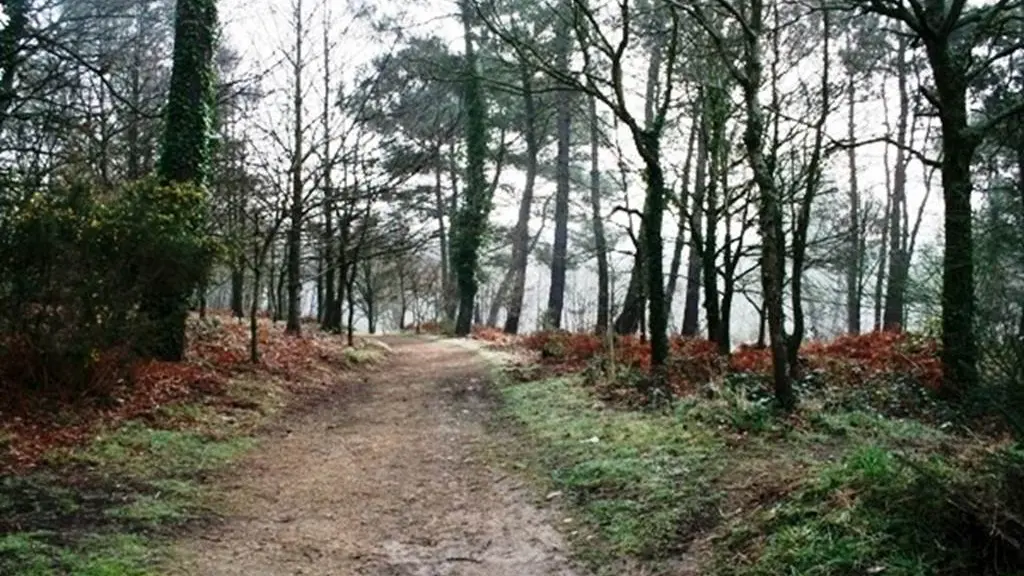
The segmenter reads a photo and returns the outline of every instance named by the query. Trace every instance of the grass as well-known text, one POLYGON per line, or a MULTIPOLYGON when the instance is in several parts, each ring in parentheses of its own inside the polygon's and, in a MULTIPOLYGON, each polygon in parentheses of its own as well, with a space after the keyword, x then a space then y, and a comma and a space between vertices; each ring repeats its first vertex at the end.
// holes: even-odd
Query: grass
POLYGON ((507 413, 522 424, 535 445, 544 468, 550 471, 550 481, 555 489, 563 491, 583 514, 585 534, 593 544, 584 548, 584 556, 594 566, 612 566, 616 559, 633 556, 653 560, 683 552, 693 536, 717 514, 716 509, 724 495, 713 487, 726 468, 725 447, 721 440, 699 428, 687 427, 677 415, 654 415, 596 409, 594 401, 570 379, 555 379, 507 387, 504 392, 507 413))
POLYGON ((78 450, 69 450, 51 457, 50 468, 64 473, 42 472, 3 479, 0 491, 0 574, 19 576, 68 574, 78 576, 127 576, 148 574, 149 567, 160 557, 160 540, 174 530, 208 516, 208 493, 201 484, 204 475, 217 470, 254 445, 247 437, 214 437, 189 431, 154 429, 139 422, 131 422, 78 450))
POLYGON ((76 576, 144 576, 162 559, 161 543, 177 531, 212 517, 213 495, 203 481, 255 445, 251 433, 259 423, 283 404, 267 383, 241 381, 232 384, 229 406, 194 403, 177 403, 164 406, 144 421, 131 421, 100 434, 85 446, 54 451, 47 456, 44 468, 26 475, 0 477, 0 574, 15 576, 69 575, 76 576))
POLYGON ((649 573, 679 573, 680 562, 700 565, 700 573, 724 576, 808 575, 823 576, 878 574, 889 576, 1012 574, 1020 558, 1011 558, 984 525, 958 505, 955 494, 984 492, 998 483, 999 474, 983 462, 1004 450, 991 440, 961 438, 917 421, 890 419, 872 412, 823 410, 811 402, 793 417, 782 417, 767 403, 724 389, 712 398, 689 398, 662 412, 622 411, 602 405, 576 377, 504 385, 504 416, 516 422, 527 447, 523 456, 549 489, 563 493, 576 527, 572 534, 579 556, 599 574, 620 574, 624 565, 642 564, 649 573))

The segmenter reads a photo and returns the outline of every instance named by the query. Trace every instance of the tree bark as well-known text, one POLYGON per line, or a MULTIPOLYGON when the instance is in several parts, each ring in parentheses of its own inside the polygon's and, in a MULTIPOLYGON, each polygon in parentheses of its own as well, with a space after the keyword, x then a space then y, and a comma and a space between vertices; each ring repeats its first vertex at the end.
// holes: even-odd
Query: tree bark
MULTIPOLYGON (((561 329, 566 277, 570 183, 570 140, 571 122, 570 101, 571 93, 566 89, 561 89, 556 94, 556 121, 557 143, 555 215, 555 229, 552 249, 551 278, 545 324, 548 328, 561 329)), ((571 46, 567 23, 559 23, 556 37, 557 65, 560 72, 568 73, 571 46)))
MULTIPOLYGON (((849 189, 848 255, 846 266, 846 288, 847 332, 851 334, 859 334, 861 330, 861 289, 862 281, 863 245, 860 208, 860 192, 858 184, 856 148, 852 146, 848 149, 849 189)), ((855 113, 856 109, 856 82, 852 71, 848 79, 848 137, 851 142, 855 141, 856 135, 855 113)))
POLYGON ((677 286, 681 264, 683 248, 686 243, 685 239, 687 216, 687 203, 689 199, 690 176, 698 129, 696 125, 691 128, 688 140, 686 158, 684 162, 681 189, 677 200, 678 218, 676 238, 674 244, 672 260, 670 266, 668 284, 666 290, 667 308, 670 314, 677 286))
POLYGON ((784 320, 782 263, 785 253, 785 244, 782 229, 781 199, 772 174, 765 160, 761 144, 764 133, 764 122, 762 106, 759 99, 763 66, 761 59, 761 36, 763 32, 763 0, 751 0, 748 26, 744 36, 744 76, 742 84, 747 120, 743 139, 759 194, 759 226, 762 239, 761 262, 761 276, 767 319, 767 328, 771 351, 773 380, 776 399, 783 408, 790 409, 795 405, 795 397, 787 368, 787 356, 784 320))
POLYGON ((717 260, 718 256, 717 236, 719 203, 718 194, 718 187, 725 169, 723 156, 724 136, 726 117, 726 97, 723 86, 710 84, 704 88, 705 124, 706 131, 702 136, 706 141, 709 166, 709 172, 705 192, 705 229, 701 254, 701 265, 704 293, 704 306, 706 315, 708 340, 719 344, 719 348, 728 349, 728 344, 722 341, 722 322, 719 297, 717 260))
MULTIPOLYGON (((698 143, 697 160, 693 195, 689 210, 690 214, 690 235, 684 315, 681 333, 685 336, 696 336, 699 319, 702 256, 703 246, 701 230, 707 180, 708 148, 705 133, 707 129, 706 113, 702 110, 700 114, 700 122, 698 143)), ((703 98, 704 89, 700 89, 698 98, 703 98)))
POLYGON ((468 0, 463 0, 462 8, 465 48, 466 83, 465 87, 467 170, 465 192, 455 232, 458 241, 455 247, 455 264, 459 293, 459 306, 455 329, 457 336, 468 336, 471 331, 478 287, 477 272, 479 247, 482 243, 490 209, 489 187, 484 175, 484 167, 487 153, 486 112, 483 91, 477 65, 471 25, 472 9, 468 0))
POLYGON ((889 226, 889 241, 890 247, 888 281, 882 324, 886 331, 901 331, 904 311, 904 297, 908 264, 905 255, 906 244, 905 239, 906 232, 903 228, 904 215, 902 211, 906 204, 906 176, 908 160, 906 150, 908 135, 908 120, 910 112, 910 100, 908 88, 908 65, 906 61, 907 41, 901 37, 897 59, 897 79, 899 94, 899 113, 897 129, 897 147, 893 186, 893 195, 890 203, 889 226))
POLYGON ((324 135, 323 152, 324 156, 323 177, 324 202, 323 209, 324 218, 323 251, 323 258, 325 265, 323 280, 325 300, 322 304, 324 309, 322 327, 325 331, 334 332, 340 330, 340 316, 336 313, 339 309, 335 300, 336 294, 336 264, 334 219, 335 203, 332 173, 333 168, 332 149, 331 111, 333 105, 330 60, 331 50, 329 22, 325 12, 323 36, 324 64, 324 106, 322 116, 324 135))
MULTIPOLYGON (((646 301, 652 296, 645 288, 645 284, 649 284, 650 271, 645 270, 647 263, 651 262, 651 256, 646 253, 646 242, 654 235, 649 229, 650 223, 647 216, 654 210, 650 205, 652 200, 651 175, 645 174, 648 188, 644 203, 637 247, 630 279, 622 309, 614 327, 616 333, 621 335, 635 333, 644 321, 644 309, 646 301)), ((651 131, 655 128, 656 116, 656 109, 660 91, 659 80, 663 55, 662 47, 657 42, 652 49, 647 71, 645 94, 645 122, 643 130, 637 129, 633 131, 637 147, 654 145, 649 154, 654 153, 650 160, 645 159, 645 169, 649 171, 653 163, 658 165, 656 178, 661 178, 663 187, 663 177, 660 166, 660 141, 649 141, 652 134, 658 139, 661 135, 651 131), (647 131, 648 135, 640 134, 647 131)), ((654 194, 664 194, 663 189, 654 194)), ((665 291, 663 285, 658 292, 665 291)), ((659 227, 658 233, 659 241, 661 232, 659 227)), ((661 217, 660 213, 658 217, 660 223, 661 217)), ((659 262, 659 269, 663 265, 659 262)))
POLYGON ((491 301, 486 322, 486 326, 493 328, 497 326, 499 313, 502 307, 508 300, 508 295, 515 273, 511 265, 505 272, 495 294, 491 301))
POLYGON ((303 97, 302 74, 304 66, 303 53, 304 18, 302 12, 302 0, 294 0, 295 38, 293 68, 293 145, 290 172, 291 179, 290 226, 287 237, 288 247, 287 273, 288 279, 288 293, 286 333, 296 335, 301 334, 301 274, 303 199, 303 97))
POLYGON ((244 302, 244 291, 245 275, 243 265, 240 258, 232 262, 231 279, 231 309, 233 317, 241 319, 245 317, 244 302))
POLYGON ((591 218, 595 249, 597 253, 598 293, 596 331, 600 334, 607 332, 610 313, 610 304, 608 248, 604 229, 601 205, 601 183, 599 161, 600 139, 600 132, 596 98, 591 95, 589 99, 590 145, 591 164, 590 169, 590 194, 591 218))
POLYGON ((932 66, 938 99, 941 103, 940 116, 943 130, 941 173, 945 211, 944 216, 945 234, 943 266, 942 321, 942 347, 943 381, 942 392, 948 397, 961 399, 978 385, 977 353, 974 331, 974 265, 971 196, 971 162, 980 139, 968 126, 967 82, 954 61, 947 41, 926 43, 926 50, 932 66))
POLYGON ((801 379, 803 376, 798 356, 805 334, 805 319, 802 290, 812 206, 820 188, 822 176, 822 151, 826 127, 830 110, 830 88, 829 84, 830 62, 830 12, 827 7, 822 10, 823 51, 821 81, 821 111, 814 127, 814 143, 808 163, 806 183, 794 229, 791 286, 793 318, 793 330, 787 343, 788 363, 792 379, 801 379))
POLYGON ((512 288, 508 303, 504 332, 508 334, 518 334, 525 290, 526 276, 529 253, 529 224, 538 167, 539 143, 537 129, 537 114, 532 85, 532 69, 524 62, 521 66, 521 79, 523 91, 524 121, 524 134, 527 150, 523 196, 520 201, 517 223, 513 233, 513 245, 512 268, 514 272, 512 288))

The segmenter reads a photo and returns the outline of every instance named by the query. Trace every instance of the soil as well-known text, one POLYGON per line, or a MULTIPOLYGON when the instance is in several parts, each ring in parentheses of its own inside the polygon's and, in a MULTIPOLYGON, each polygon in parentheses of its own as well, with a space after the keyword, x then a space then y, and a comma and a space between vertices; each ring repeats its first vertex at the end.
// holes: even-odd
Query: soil
POLYGON ((583 572, 568 560, 566 544, 554 525, 559 520, 515 479, 481 456, 481 448, 493 441, 485 427, 494 410, 488 367, 476 352, 457 342, 396 338, 384 339, 394 350, 387 363, 356 382, 338 386, 335 395, 300 414, 293 414, 268 433, 260 448, 222 481, 226 501, 224 522, 177 544, 170 575, 223 575, 538 576, 574 576, 583 572))

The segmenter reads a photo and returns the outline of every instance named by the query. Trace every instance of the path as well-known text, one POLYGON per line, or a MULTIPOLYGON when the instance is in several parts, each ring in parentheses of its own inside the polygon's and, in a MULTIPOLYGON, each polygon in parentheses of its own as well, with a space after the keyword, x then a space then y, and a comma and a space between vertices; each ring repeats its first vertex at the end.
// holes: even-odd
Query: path
POLYGON ((475 459, 474 445, 486 440, 484 424, 491 408, 484 390, 487 368, 476 353, 454 343, 395 338, 387 341, 395 349, 388 364, 278 431, 265 440, 260 450, 233 472, 228 481, 228 515, 225 522, 179 545, 180 554, 172 574, 201 576, 242 575, 519 576, 573 576, 560 535, 550 526, 550 518, 511 477, 475 459))

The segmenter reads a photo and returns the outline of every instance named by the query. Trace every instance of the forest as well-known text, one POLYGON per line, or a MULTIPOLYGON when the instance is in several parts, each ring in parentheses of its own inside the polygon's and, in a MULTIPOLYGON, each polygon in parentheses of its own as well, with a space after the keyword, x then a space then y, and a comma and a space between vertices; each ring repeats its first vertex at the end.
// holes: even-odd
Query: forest
MULTIPOLYGON (((513 363, 502 371, 504 411, 538 447, 542 464, 592 521, 602 553, 581 553, 596 567, 634 556, 670 572, 666 557, 707 555, 711 574, 935 574, 1011 574, 1022 567, 1024 438, 1024 1, 1012 0, 418 0, 402 3, 367 0, 0 0, 0 385, 1 513, 19 511, 12 487, 57 449, 81 448, 97 430, 121 426, 184 399, 228 398, 237 379, 326 383, 326 371, 386 370, 393 338, 466 338, 513 363), (624 446, 583 448, 558 438, 560 427, 589 439, 615 428, 640 455, 678 449, 695 482, 725 482, 712 457, 770 466, 761 448, 847 464, 797 478, 795 456, 781 458, 775 484, 737 506, 779 498, 779 517, 741 515, 746 533, 710 507, 648 463, 620 478, 624 446), (837 496, 857 499, 849 526, 811 503, 837 496), (932 532, 913 531, 901 522, 923 513, 945 518, 932 532), (946 508, 899 499, 926 483, 946 508), (687 419, 715 443, 694 448, 687 419), (591 398, 618 415, 590 415, 591 398)), ((11 523, 0 520, 0 573, 18 566, 23 542, 11 523)), ((66 561, 56 573, 132 573, 96 572, 66 561)))

